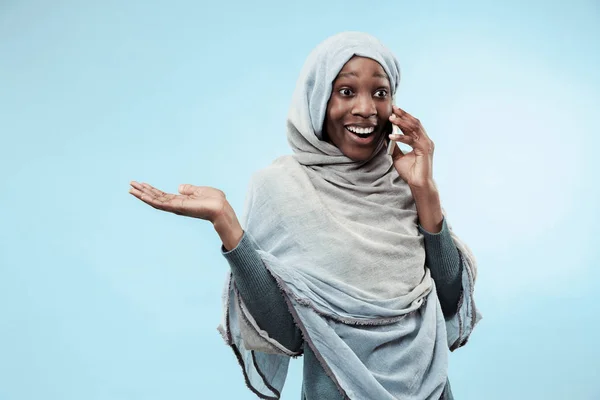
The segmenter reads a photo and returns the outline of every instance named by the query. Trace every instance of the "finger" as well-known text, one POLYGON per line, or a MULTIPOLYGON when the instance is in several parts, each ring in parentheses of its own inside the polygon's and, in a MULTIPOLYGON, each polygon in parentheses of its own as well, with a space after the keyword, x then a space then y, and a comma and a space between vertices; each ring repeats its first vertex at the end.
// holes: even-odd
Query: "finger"
POLYGON ((134 188, 131 188, 129 191, 129 193, 133 195, 135 197, 141 200, 142 192, 134 188))
POLYGON ((129 193, 135 196, 136 197, 140 198, 142 194, 142 192, 134 187, 133 187, 129 189, 129 193))
POLYGON ((397 106, 393 105, 393 113, 390 117, 390 121, 391 121, 400 127, 404 133, 411 134, 417 138, 422 137, 426 139, 430 139, 420 120, 405 111, 397 106), (395 115, 397 117, 391 117, 395 115))
POLYGON ((144 187, 140 184, 136 185, 146 191, 142 191, 135 188, 131 188, 129 192, 130 194, 156 209, 160 210, 174 213, 180 215, 181 211, 183 207, 183 202, 184 198, 182 196, 179 200, 174 197, 181 197, 179 196, 174 196, 170 198, 166 198, 163 196, 158 197, 154 195, 154 193, 149 192, 147 187, 144 187))
POLYGON ((186 195, 190 195, 194 194, 197 188, 196 186, 189 184, 181 184, 178 189, 179 193, 186 195))
POLYGON ((393 106, 392 111, 392 115, 400 120, 407 121, 411 121, 409 120, 413 117, 411 115, 402 109, 396 106, 393 106))
POLYGON ((396 141, 404 143, 410 146, 420 154, 433 154, 435 146, 433 142, 429 139, 425 139, 419 140, 414 138, 410 136, 404 135, 392 134, 389 139, 396 141))
POLYGON ((417 141, 414 137, 402 134, 390 134, 389 137, 391 140, 404 143, 410 145, 417 141))
POLYGON ((409 113, 399 107, 395 105, 392 105, 392 110, 394 114, 403 119, 410 120, 416 120, 416 118, 414 117, 409 113))
POLYGON ((139 191, 142 191, 143 189, 143 188, 142 184, 135 181, 131 181, 130 184, 131 186, 139 191))
POLYGON ((175 212, 176 208, 176 199, 181 196, 173 194, 167 193, 157 189, 146 183, 142 183, 145 189, 144 193, 152 199, 153 204, 159 204, 160 209, 166 211, 175 212))
POLYGON ((145 183, 140 184, 141 188, 139 191, 139 199, 152 206, 155 208, 167 211, 165 208, 165 206, 168 202, 174 195, 170 195, 161 191, 160 191, 145 183))
POLYGON ((395 161, 405 156, 405 154, 396 143, 396 141, 392 140, 391 139, 388 148, 388 155, 390 155, 393 161, 395 161))
POLYGON ((144 183, 140 183, 133 181, 129 183, 131 184, 130 185, 137 190, 142 193, 152 197, 156 197, 156 194, 150 189, 153 188, 149 185, 144 183))
POLYGON ((418 129, 412 125, 408 124, 395 124, 399 129, 403 135, 403 136, 412 138, 415 142, 420 140, 422 136, 419 129, 418 129))
POLYGON ((405 155, 403 151, 401 150, 399 146, 395 145, 394 148, 392 156, 393 161, 394 160, 396 160, 404 156, 405 155))
POLYGON ((410 130, 419 129, 419 124, 417 120, 404 114, 400 115, 396 113, 392 113, 389 118, 391 122, 402 129, 403 131, 407 129, 410 130))
POLYGON ((402 122, 400 123, 404 122, 404 125, 413 126, 416 128, 420 128, 420 121, 416 118, 404 110, 396 106, 393 106, 392 111, 393 109, 392 117, 397 119, 397 121, 402 122))
POLYGON ((157 198, 164 197, 168 196, 168 194, 162 191, 157 189, 150 185, 146 183, 142 183, 142 185, 147 193, 151 194, 157 198))
POLYGON ((420 136, 421 136, 426 139, 429 140, 430 140, 430 139, 425 129, 423 128, 425 127, 420 126, 420 136))
POLYGON ((133 195, 135 197, 147 204, 156 209, 160 209, 154 205, 149 199, 147 195, 145 197, 143 193, 138 190, 133 188, 134 189, 130 189, 129 193, 133 195))

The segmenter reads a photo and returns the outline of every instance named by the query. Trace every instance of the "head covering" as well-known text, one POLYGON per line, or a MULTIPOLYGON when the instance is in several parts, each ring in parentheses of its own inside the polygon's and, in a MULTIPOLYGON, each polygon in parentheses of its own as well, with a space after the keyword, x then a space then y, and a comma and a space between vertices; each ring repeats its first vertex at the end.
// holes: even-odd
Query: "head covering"
MULTIPOLYGON (((310 136, 315 135, 318 139, 322 139, 322 128, 325 118, 327 105, 332 89, 332 83, 346 63, 355 55, 372 59, 381 65, 388 77, 393 96, 397 90, 400 79, 400 69, 398 61, 390 51, 377 39, 369 35, 359 32, 346 32, 331 37, 322 42, 308 57, 302 70, 294 96, 293 109, 307 109, 309 113, 309 118, 302 114, 296 114, 299 118, 292 121, 302 128, 302 132, 307 134, 306 140, 312 141, 310 136), (306 126, 306 122, 310 122, 310 126, 306 126)), ((305 150, 292 142, 293 150, 303 151, 305 150)), ((293 141, 293 137, 288 136, 293 141)))
MULTIPOLYGON (((457 315, 445 322, 435 291, 435 284, 426 265, 423 238, 419 231, 416 207, 409 187, 397 174, 382 139, 369 160, 357 162, 350 159, 333 145, 322 140, 322 128, 333 81, 346 62, 355 55, 371 58, 382 65, 395 92, 400 76, 398 62, 391 52, 372 36, 357 32, 344 32, 325 40, 309 55, 294 92, 287 123, 287 138, 295 154, 278 158, 273 164, 253 175, 248 192, 242 224, 259 246, 262 260, 281 288, 296 323, 325 370, 345 396, 352 399, 440 399, 447 379, 447 350, 459 347, 465 343, 479 317, 471 296, 477 267, 470 251, 452 232, 453 238, 463 261, 462 272, 463 293, 457 315)), ((289 358, 295 355, 271 338, 257 326, 229 278, 224 290, 224 321, 220 328, 228 344, 237 347, 250 387, 263 398, 278 398, 285 380, 289 358)))
POLYGON ((381 65, 389 79, 393 97, 396 93, 400 79, 400 66, 395 56, 374 37, 360 32, 344 32, 331 37, 323 42, 309 55, 301 72, 294 93, 288 117, 287 138, 296 159, 301 165, 325 165, 330 169, 339 170, 338 165, 342 164, 341 168, 347 175, 370 184, 374 178, 368 173, 385 174, 391 163, 389 157, 383 157, 381 151, 385 145, 383 135, 371 158, 361 162, 356 162, 348 158, 333 144, 323 141, 323 129, 328 101, 331 95, 333 82, 346 63, 356 55, 372 59, 381 65), (365 163, 369 162, 373 156, 378 158, 378 164, 383 170, 373 171, 363 168, 365 163))

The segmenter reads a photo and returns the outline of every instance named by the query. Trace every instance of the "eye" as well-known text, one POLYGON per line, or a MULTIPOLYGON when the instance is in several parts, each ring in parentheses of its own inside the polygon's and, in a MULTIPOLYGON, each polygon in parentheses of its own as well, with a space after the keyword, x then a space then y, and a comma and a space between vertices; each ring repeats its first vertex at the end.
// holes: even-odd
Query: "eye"
POLYGON ((375 97, 383 98, 387 97, 388 93, 388 91, 383 89, 380 89, 375 92, 375 97))
POLYGON ((353 92, 351 89, 347 88, 343 88, 338 91, 342 96, 350 96, 354 93, 353 92))

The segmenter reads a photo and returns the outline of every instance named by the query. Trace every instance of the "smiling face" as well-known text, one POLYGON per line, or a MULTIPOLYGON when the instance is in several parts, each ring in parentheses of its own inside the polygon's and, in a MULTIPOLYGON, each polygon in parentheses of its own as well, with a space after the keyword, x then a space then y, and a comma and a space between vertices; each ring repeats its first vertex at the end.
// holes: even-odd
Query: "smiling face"
POLYGON ((379 63, 369 58, 355 56, 346 63, 334 81, 331 96, 328 102, 324 130, 326 140, 336 146, 345 155, 356 162, 368 159, 376 148, 382 136, 391 132, 385 132, 390 128, 389 118, 392 113, 392 95, 389 80, 384 70, 379 63))

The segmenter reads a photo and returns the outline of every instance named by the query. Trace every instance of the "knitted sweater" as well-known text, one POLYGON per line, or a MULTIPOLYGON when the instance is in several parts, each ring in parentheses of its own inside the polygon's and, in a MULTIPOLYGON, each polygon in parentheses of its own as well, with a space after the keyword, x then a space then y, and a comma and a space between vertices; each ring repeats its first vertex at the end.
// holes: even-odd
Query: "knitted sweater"
MULTIPOLYGON (((229 251, 222 246, 221 250, 230 266, 235 284, 246 306, 261 329, 265 330, 274 339, 292 351, 298 351, 302 348, 304 355, 303 371, 302 400, 335 400, 343 398, 332 380, 328 377, 311 349, 303 340, 300 330, 295 324, 280 290, 274 278, 265 267, 256 251, 259 247, 250 235, 246 231, 237 247, 229 251)), ((461 291, 461 273, 460 258, 444 219, 440 233, 432 233, 425 231, 419 224, 419 231, 423 234, 426 254, 426 263, 436 284, 437 295, 444 315, 449 316, 456 313, 461 291)), ((441 399, 448 400, 453 399, 448 382, 441 399)))

